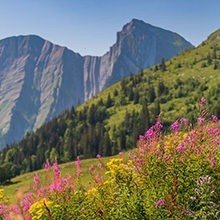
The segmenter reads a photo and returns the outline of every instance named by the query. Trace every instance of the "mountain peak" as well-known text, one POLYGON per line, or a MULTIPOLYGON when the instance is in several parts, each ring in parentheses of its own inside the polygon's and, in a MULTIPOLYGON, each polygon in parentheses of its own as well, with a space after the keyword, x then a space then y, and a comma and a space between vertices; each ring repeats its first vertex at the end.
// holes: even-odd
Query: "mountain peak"
POLYGON ((122 31, 123 32, 129 32, 138 28, 148 27, 147 26, 153 27, 153 26, 149 24, 144 22, 144 21, 134 18, 135 19, 133 19, 129 22, 123 26, 122 31))
POLYGON ((209 34, 208 41, 213 41, 220 40, 220 29, 217 29, 217 30, 210 35, 209 34))
POLYGON ((191 47, 191 44, 176 34, 148 24, 141 20, 133 19, 123 27, 122 31, 118 33, 117 42, 110 49, 107 53, 100 57, 87 56, 83 57, 63 47, 54 44, 36 35, 22 35, 5 39, 0 41, 0 148, 6 143, 8 144, 19 140, 27 131, 31 131, 37 129, 45 122, 53 118, 62 112, 78 103, 89 99, 108 86, 133 73, 136 73, 142 69, 160 63, 162 58, 169 59, 183 50, 183 49, 191 47))

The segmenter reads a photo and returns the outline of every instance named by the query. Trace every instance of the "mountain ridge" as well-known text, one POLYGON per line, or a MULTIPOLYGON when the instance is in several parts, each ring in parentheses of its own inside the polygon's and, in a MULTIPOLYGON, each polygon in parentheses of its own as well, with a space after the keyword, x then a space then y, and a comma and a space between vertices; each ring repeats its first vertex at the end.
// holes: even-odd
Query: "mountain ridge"
POLYGON ((91 98, 107 87, 132 73, 136 73, 142 69, 153 65, 160 62, 162 58, 167 59, 177 54, 186 48, 192 48, 192 45, 182 37, 170 31, 154 27, 139 20, 132 20, 132 22, 127 23, 117 35, 116 43, 102 56, 83 56, 65 47, 54 44, 36 35, 21 35, 17 37, 12 37, 6 38, 0 41, 0 117, 0 146, 10 143, 15 142, 22 138, 26 132, 34 130, 38 128, 45 122, 51 119, 67 109, 91 98), (149 32, 149 27, 154 30, 154 33, 149 32))

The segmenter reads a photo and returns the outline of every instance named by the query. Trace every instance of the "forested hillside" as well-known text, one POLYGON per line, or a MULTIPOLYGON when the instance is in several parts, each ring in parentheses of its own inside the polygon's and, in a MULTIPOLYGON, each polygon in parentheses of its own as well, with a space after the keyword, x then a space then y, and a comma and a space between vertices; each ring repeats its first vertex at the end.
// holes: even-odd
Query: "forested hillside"
POLYGON ((156 120, 161 120, 165 128, 170 127, 171 123, 177 119, 183 116, 193 122, 197 117, 197 107, 196 103, 201 97, 205 97, 208 101, 208 106, 210 110, 210 114, 214 114, 219 117, 220 115, 220 42, 219 40, 220 32, 219 30, 214 33, 196 49, 188 50, 177 56, 167 61, 162 60, 160 64, 124 79, 110 87, 89 101, 75 108, 68 110, 58 117, 49 122, 44 125, 34 133, 28 133, 24 139, 17 144, 14 144, 2 150, 0 154, 0 183, 6 179, 24 172, 40 169, 48 158, 52 162, 56 157, 60 163, 73 160, 79 155, 83 158, 93 157, 98 154, 107 155, 111 155, 135 147, 139 134, 143 134, 156 120))

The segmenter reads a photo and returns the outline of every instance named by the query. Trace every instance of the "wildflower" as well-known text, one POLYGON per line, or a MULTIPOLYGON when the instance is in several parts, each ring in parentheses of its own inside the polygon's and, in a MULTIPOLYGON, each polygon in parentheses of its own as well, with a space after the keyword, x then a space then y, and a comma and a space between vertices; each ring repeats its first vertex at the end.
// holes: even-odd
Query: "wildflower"
POLYGON ((156 209, 158 206, 165 206, 165 203, 163 199, 160 199, 156 201, 155 204, 156 209))
POLYGON ((4 197, 4 190, 2 189, 0 189, 0 199, 1 201, 4 197))
POLYGON ((217 128, 210 128, 207 130, 209 134, 215 136, 220 135, 220 130, 217 128))
POLYGON ((89 168, 90 173, 93 173, 95 169, 94 165, 91 165, 89 168))
POLYGON ((123 152, 119 152, 119 156, 123 156, 125 154, 123 152))
POLYGON ((180 145, 180 146, 175 149, 179 152, 181 151, 185 151, 186 150, 186 146, 183 144, 180 145))
POLYGON ((178 132, 180 128, 180 126, 178 120, 174 122, 171 126, 171 130, 175 132, 178 132))
POLYGON ((23 200, 21 202, 21 206, 25 212, 26 211, 29 210, 30 207, 33 201, 33 197, 32 193, 26 193, 23 200))
POLYGON ((10 212, 11 212, 16 215, 17 215, 21 214, 21 210, 20 210, 19 206, 11 204, 10 207, 10 212))
POLYGON ((34 183, 37 184, 40 182, 40 179, 38 175, 36 173, 34 176, 34 183))
POLYGON ((47 158, 45 165, 45 169, 48 169, 46 170, 50 169, 51 166, 48 159, 47 158))
POLYGON ((163 127, 163 126, 158 120, 155 125, 154 124, 153 129, 157 132, 159 132, 163 127))
POLYGON ((79 167, 77 166, 81 167, 81 162, 79 156, 78 156, 76 161, 75 162, 76 166, 79 167))
POLYGON ((217 116, 213 115, 212 114, 211 119, 213 122, 217 122, 218 120, 217 116))
POLYGON ((205 120, 205 118, 203 118, 199 117, 198 119, 197 117, 197 122, 199 123, 203 123, 205 120))
POLYGON ((145 138, 143 135, 139 135, 139 139, 142 140, 146 139, 145 138))
POLYGON ((34 190, 37 190, 40 182, 40 179, 38 175, 36 173, 34 176, 34 187, 33 185, 34 190))
POLYGON ((216 166, 217 162, 218 161, 216 161, 214 156, 210 156, 210 163, 212 168, 214 168, 216 166))
POLYGON ((181 123, 187 125, 188 124, 188 120, 185 118, 181 118, 180 121, 181 123))
POLYGON ((58 166, 57 160, 56 159, 53 165, 53 168, 54 174, 57 178, 58 177, 60 176, 60 172, 58 166))
POLYGON ((99 154, 98 153, 96 157, 98 158, 96 159, 101 159, 101 155, 99 154))
POLYGON ((78 156, 76 161, 75 162, 77 170, 76 171, 77 176, 79 176, 82 172, 81 168, 81 164, 80 157, 78 156))
POLYGON ((201 105, 204 105, 202 106, 206 105, 206 100, 203 96, 200 100, 201 105))
POLYGON ((102 169, 103 165, 102 163, 99 163, 98 166, 99 169, 102 169))
POLYGON ((196 200, 196 197, 192 196, 190 196, 190 199, 194 201, 196 200))
POLYGON ((29 210, 30 214, 34 217, 31 219, 43 219, 41 218, 45 215, 44 214, 46 208, 49 209, 52 205, 53 203, 45 198, 42 199, 32 204, 29 210))
POLYGON ((210 183, 211 181, 211 177, 207 175, 208 176, 203 177, 199 177, 197 183, 198 186, 202 186, 210 183))
POLYGON ((153 138, 155 135, 155 133, 151 127, 145 134, 144 137, 147 138, 153 138))
POLYGON ((0 204, 0 216, 3 215, 5 215, 7 212, 7 207, 6 206, 2 204, 1 206, 0 204))
POLYGON ((93 195, 97 194, 98 190, 96 188, 92 188, 88 190, 86 194, 86 195, 91 196, 95 196, 93 195))

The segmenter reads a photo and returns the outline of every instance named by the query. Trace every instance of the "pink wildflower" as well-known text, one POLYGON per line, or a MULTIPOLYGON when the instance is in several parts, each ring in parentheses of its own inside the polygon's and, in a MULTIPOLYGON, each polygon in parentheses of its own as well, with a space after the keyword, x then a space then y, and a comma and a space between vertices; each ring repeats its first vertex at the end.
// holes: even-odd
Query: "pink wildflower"
POLYGON ((101 155, 99 154, 98 153, 96 157, 98 158, 96 159, 101 159, 101 155))
POLYGON ((206 105, 206 100, 203 96, 200 100, 200 102, 203 106, 206 105))
POLYGON ((102 163, 99 163, 98 166, 99 169, 102 169, 103 165, 102 163))
POLYGON ((181 123, 187 125, 188 124, 188 120, 185 118, 181 118, 180 121, 181 123))
POLYGON ((119 152, 119 156, 123 156, 124 154, 124 152, 119 152))
POLYGON ((34 176, 34 187, 33 185, 34 190, 37 190, 40 182, 40 179, 38 175, 36 173, 34 176))
POLYGON ((153 127, 154 131, 159 132, 163 127, 163 126, 158 120, 155 125, 153 127))
POLYGON ((197 122, 199 123, 203 123, 205 120, 205 118, 203 118, 199 117, 198 119, 197 117, 197 122))
POLYGON ((94 165, 91 165, 89 168, 90 173, 93 173, 95 169, 94 165))
POLYGON ((160 206, 165 206, 165 203, 163 199, 160 199, 155 202, 155 206, 156 208, 160 206))
POLYGON ((81 168, 81 164, 80 157, 78 156, 76 161, 75 162, 77 170, 76 171, 77 176, 79 176, 82 172, 81 168))
POLYGON ((81 163, 80 158, 81 157, 77 156, 77 160, 75 162, 76 166, 79 167, 77 166, 81 167, 81 163))
POLYGON ((220 130, 217 128, 210 128, 207 130, 209 134, 215 136, 220 135, 220 130))
POLYGON ((217 122, 218 120, 217 116, 213 115, 212 114, 211 119, 213 122, 217 122))
POLYGON ((7 212, 7 207, 3 204, 1 205, 0 206, 0 216, 3 215, 5 215, 7 212))
POLYGON ((180 145, 180 146, 175 149, 179 152, 181 151, 185 151, 186 150, 186 146, 183 144, 180 145))
POLYGON ((145 134, 144 137, 147 138, 153 138, 155 135, 155 133, 151 127, 145 134))
POLYGON ((179 124, 178 120, 174 122, 171 126, 171 130, 175 132, 178 132, 180 128, 180 124, 179 124))
POLYGON ((139 139, 142 140, 146 139, 145 138, 143 135, 139 135, 139 139))
POLYGON ((16 205, 11 204, 10 207, 10 212, 11 212, 16 215, 22 214, 21 213, 21 212, 20 208, 16 205))
POLYGON ((48 159, 47 158, 45 165, 45 169, 48 169, 46 170, 50 169, 51 166, 48 159))
POLYGON ((32 193, 26 193, 23 200, 21 202, 21 207, 22 207, 24 211, 28 211, 33 202, 33 197, 32 193))
POLYGON ((60 172, 58 166, 57 160, 56 159, 53 165, 53 169, 55 177, 57 177, 57 179, 60 175, 60 172))
POLYGON ((37 184, 40 182, 40 179, 38 175, 36 173, 34 176, 34 183, 37 184))

